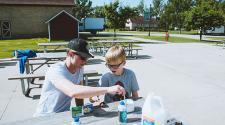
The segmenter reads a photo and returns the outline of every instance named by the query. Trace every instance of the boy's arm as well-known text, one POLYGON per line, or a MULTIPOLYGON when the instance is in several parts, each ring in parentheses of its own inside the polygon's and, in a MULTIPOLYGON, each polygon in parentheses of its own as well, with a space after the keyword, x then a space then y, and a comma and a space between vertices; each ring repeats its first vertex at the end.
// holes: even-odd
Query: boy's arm
POLYGON ((132 98, 138 98, 139 96, 137 91, 133 92, 132 93, 132 98))
POLYGON ((139 87, 136 77, 136 76, 133 72, 132 81, 131 87, 132 89, 131 88, 132 94, 132 98, 136 98, 139 97, 138 93, 139 87))

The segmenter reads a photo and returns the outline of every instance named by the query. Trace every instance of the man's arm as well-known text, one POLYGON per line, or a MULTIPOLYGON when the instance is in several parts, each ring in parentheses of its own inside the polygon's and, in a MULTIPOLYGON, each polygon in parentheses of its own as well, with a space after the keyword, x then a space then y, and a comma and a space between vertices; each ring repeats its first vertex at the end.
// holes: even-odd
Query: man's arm
POLYGON ((125 93, 125 91, 123 87, 116 85, 118 86, 104 87, 93 87, 78 85, 74 84, 70 81, 66 79, 56 79, 58 80, 53 80, 52 82, 55 86, 56 88, 60 90, 67 95, 71 97, 80 98, 86 98, 94 96, 101 95, 107 93, 115 94, 116 93, 124 95, 125 93))

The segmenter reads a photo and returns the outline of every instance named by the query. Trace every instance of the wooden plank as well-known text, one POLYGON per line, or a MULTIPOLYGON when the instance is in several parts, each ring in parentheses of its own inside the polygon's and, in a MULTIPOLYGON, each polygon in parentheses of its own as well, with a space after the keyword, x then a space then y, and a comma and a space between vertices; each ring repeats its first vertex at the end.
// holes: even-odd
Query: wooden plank
POLYGON ((8 80, 14 80, 23 79, 36 78, 41 78, 41 79, 45 78, 45 75, 37 74, 26 74, 24 75, 20 75, 12 77, 8 77, 8 80))
MULTIPOLYGON (((8 77, 8 80, 15 80, 22 79, 37 78, 41 78, 41 79, 45 78, 45 75, 41 74, 25 74, 23 75, 19 75, 12 77, 8 77)), ((85 70, 84 72, 84 76, 89 76, 87 77, 91 76, 94 76, 101 75, 95 70, 85 70)))
POLYGON ((17 63, 17 61, 3 61, 5 62, 0 62, 0 66, 15 66, 17 63))
POLYGON ((68 42, 48 42, 44 43, 38 43, 38 46, 64 46, 68 45, 68 42))

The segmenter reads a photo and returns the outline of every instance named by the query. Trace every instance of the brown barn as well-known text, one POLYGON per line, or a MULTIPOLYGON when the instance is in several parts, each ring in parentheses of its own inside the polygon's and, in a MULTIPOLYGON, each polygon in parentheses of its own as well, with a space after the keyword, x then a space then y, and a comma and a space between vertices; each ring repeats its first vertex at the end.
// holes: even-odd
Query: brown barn
POLYGON ((47 23, 48 23, 49 40, 70 40, 74 38, 78 38, 79 34, 78 27, 79 29, 79 20, 75 18, 75 17, 63 10, 59 13, 46 22, 47 23))
POLYGON ((44 22, 46 22, 47 21, 55 15, 64 10, 70 14, 72 14, 72 8, 74 5, 74 0, 0 0, 0 39, 20 38, 39 37, 48 37, 48 24, 44 22))

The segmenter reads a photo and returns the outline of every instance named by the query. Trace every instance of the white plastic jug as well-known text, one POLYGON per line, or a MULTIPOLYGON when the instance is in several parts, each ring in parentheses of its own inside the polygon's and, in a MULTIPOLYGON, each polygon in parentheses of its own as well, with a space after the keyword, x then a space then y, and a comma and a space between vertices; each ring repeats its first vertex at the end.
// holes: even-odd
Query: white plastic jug
POLYGON ((156 96, 153 95, 155 94, 148 94, 148 95, 144 103, 142 110, 142 120, 141 124, 144 125, 166 125, 167 114, 164 108, 164 106, 162 102, 162 99, 160 97, 156 96))

